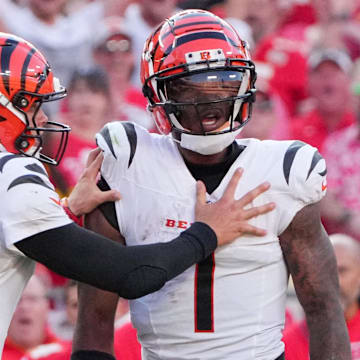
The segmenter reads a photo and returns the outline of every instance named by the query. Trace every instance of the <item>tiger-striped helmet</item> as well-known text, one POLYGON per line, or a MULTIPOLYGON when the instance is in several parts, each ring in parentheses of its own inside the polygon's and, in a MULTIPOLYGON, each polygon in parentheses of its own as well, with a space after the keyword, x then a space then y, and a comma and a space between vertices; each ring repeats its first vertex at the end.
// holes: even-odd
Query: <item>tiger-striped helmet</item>
POLYGON ((54 77, 51 69, 46 59, 33 45, 21 38, 10 34, 0 33, 0 150, 16 153, 21 153, 27 156, 33 156, 46 163, 57 165, 61 159, 65 150, 70 129, 67 125, 49 121, 42 127, 38 127, 36 123, 36 116, 42 103, 57 100, 66 96, 66 89, 60 85, 59 80, 54 77), (51 157, 42 153, 43 141, 42 135, 47 132, 60 133, 60 138, 55 149, 51 152, 55 156, 51 157), (30 120, 29 112, 33 114, 30 120))
POLYGON ((160 132, 167 134, 171 132, 175 140, 180 142, 181 146, 203 154, 209 154, 217 152, 231 143, 243 127, 250 119, 252 103, 255 99, 255 82, 256 78, 255 65, 251 60, 246 41, 242 40, 232 26, 222 19, 212 13, 201 10, 187 10, 178 13, 166 20, 150 35, 145 44, 142 56, 141 67, 141 79, 143 86, 143 92, 149 103, 149 109, 160 132), (168 94, 174 94, 174 88, 181 86, 179 93, 186 94, 186 88, 189 84, 195 92, 203 86, 212 87, 214 93, 217 92, 217 97, 203 100, 191 99, 179 95, 180 101, 168 94), (207 123, 211 123, 211 119, 215 119, 216 114, 202 115, 204 110, 224 105, 228 106, 224 123, 208 132, 203 125, 205 121, 200 118, 208 115, 207 123), (192 107, 193 111, 187 111, 186 114, 192 114, 192 121, 196 121, 198 131, 191 130, 183 126, 185 110, 192 107), (225 88, 235 90, 222 97, 220 93, 227 94, 225 88))

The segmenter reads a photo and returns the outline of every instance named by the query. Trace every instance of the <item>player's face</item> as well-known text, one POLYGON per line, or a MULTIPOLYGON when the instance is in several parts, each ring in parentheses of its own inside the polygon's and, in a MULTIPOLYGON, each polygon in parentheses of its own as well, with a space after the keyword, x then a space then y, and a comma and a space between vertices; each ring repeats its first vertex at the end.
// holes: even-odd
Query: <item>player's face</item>
POLYGON ((30 280, 25 289, 14 313, 12 321, 8 333, 10 338, 16 343, 22 347, 26 348, 30 348, 40 344, 44 337, 46 326, 49 307, 49 303, 46 297, 46 291, 40 280, 34 275, 30 280))
POLYGON ((357 302, 357 300, 360 294, 360 266, 356 257, 357 253, 353 253, 350 249, 343 246, 337 245, 335 248, 335 253, 338 266, 338 273, 339 277, 340 289, 341 301, 345 311, 352 305, 357 302))
POLYGON ((41 108, 41 106, 37 111, 37 109, 39 105, 38 103, 34 103, 30 109, 27 112, 28 119, 31 124, 31 122, 36 112, 36 116, 35 118, 36 124, 38 127, 42 127, 47 123, 48 119, 48 118, 41 108))
POLYGON ((168 98, 173 102, 182 104, 175 107, 177 110, 176 117, 185 129, 195 133, 208 133, 222 130, 221 128, 228 120, 233 110, 233 97, 237 96, 242 78, 242 73, 233 71, 225 71, 221 72, 210 72, 192 75, 171 81, 167 86, 168 98))

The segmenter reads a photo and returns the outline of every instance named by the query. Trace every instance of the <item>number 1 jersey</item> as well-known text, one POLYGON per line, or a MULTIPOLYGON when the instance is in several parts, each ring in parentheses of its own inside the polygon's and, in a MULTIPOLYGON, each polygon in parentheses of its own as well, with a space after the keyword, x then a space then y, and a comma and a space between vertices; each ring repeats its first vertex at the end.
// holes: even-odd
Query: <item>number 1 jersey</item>
MULTIPOLYGON (((239 198, 264 181, 271 182, 271 189, 257 198, 248 206, 258 206, 273 201, 277 205, 275 210, 250 220, 250 224, 268 230, 265 237, 242 236, 230 244, 219 248, 205 261, 192 267, 169 282, 159 291, 131 302, 131 316, 142 346, 144 360, 199 360, 240 359, 273 360, 284 351, 282 336, 288 275, 278 237, 288 226, 297 212, 305 206, 320 200, 325 193, 326 183, 326 163, 316 149, 300 141, 261 141, 254 139, 238 140, 239 144, 245 147, 213 193, 207 195, 208 202, 215 202, 220 199, 236 168, 241 167, 245 170, 236 190, 235 198, 239 198)), ((122 199, 116 203, 116 215, 120 232, 125 237, 127 246, 170 241, 194 222, 194 209, 196 201, 196 181, 188 170, 176 145, 170 137, 149 133, 144 129, 132 123, 113 122, 106 125, 97 136, 97 143, 105 151, 101 174, 110 187, 121 191, 122 199)))

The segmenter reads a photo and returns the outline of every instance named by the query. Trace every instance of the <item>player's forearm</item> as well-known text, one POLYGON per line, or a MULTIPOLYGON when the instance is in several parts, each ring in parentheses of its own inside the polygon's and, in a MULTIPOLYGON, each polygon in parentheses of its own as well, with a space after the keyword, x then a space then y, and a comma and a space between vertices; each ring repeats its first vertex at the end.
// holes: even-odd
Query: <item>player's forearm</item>
POLYGON ((197 224, 180 234, 178 238, 169 243, 127 247, 109 240, 100 235, 81 228, 74 224, 70 224, 59 228, 53 229, 34 235, 15 244, 25 255, 45 265, 59 274, 94 286, 104 290, 114 292, 125 298, 136 298, 160 289, 167 281, 182 272, 195 263, 200 261, 211 253, 217 245, 216 236, 206 224, 197 224))
POLYGON ((310 360, 351 360, 351 352, 349 339, 344 318, 342 315, 342 311, 337 304, 333 304, 333 309, 330 309, 314 313, 307 316, 307 322, 309 330, 310 352, 310 360))

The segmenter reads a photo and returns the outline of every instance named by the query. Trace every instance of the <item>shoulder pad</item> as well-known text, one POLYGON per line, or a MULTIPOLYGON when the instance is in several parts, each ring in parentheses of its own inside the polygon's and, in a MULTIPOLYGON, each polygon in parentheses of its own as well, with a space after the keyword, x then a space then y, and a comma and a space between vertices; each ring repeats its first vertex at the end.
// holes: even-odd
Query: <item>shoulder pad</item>
POLYGON ((311 203, 319 201, 325 194, 326 186, 326 177, 327 171, 325 161, 317 149, 301 141, 294 141, 289 145, 284 154, 283 163, 283 175, 287 184, 294 196, 306 203, 311 203))
POLYGON ((96 136, 96 140, 97 144, 104 152, 106 157, 107 153, 112 156, 114 160, 117 160, 127 158, 127 167, 130 167, 134 157, 136 151, 137 145, 137 135, 134 124, 130 122, 123 122, 117 121, 115 122, 111 122, 105 125, 102 129, 96 136))

